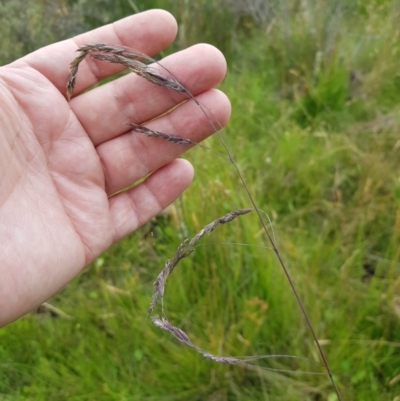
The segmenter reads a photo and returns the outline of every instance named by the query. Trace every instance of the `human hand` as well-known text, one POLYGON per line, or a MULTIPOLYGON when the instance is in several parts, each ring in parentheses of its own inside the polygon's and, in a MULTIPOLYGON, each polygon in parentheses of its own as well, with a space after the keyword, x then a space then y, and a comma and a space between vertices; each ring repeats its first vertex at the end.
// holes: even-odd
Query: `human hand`
MULTIPOLYGON (((185 98, 130 74, 84 93, 90 86, 120 70, 120 66, 87 58, 81 63, 72 100, 67 102, 65 95, 69 64, 74 58, 76 49, 84 44, 107 43, 127 46, 151 55, 170 45, 176 34, 176 21, 166 11, 154 10, 133 16, 76 37, 41 49, 0 69, 0 326, 9 323, 43 302, 60 289, 109 246, 142 225, 176 199, 192 180, 193 168, 186 160, 176 159, 188 147, 144 137, 129 130, 128 122, 139 124, 161 117, 145 125, 153 129, 182 136, 199 142, 212 133, 212 128, 194 102, 187 102, 166 115, 162 115, 185 98), (132 189, 113 195, 149 174, 153 174, 132 189)), ((219 51, 209 45, 198 45, 166 58, 162 63, 216 116, 223 126, 229 118, 230 106, 226 96, 212 88, 224 78, 226 67, 225 60, 219 51)))

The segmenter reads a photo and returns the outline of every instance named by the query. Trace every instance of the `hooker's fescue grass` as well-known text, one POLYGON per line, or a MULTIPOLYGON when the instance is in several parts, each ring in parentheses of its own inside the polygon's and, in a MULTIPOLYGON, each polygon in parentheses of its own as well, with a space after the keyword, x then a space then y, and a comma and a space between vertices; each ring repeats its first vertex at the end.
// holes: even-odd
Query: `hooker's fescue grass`
MULTIPOLYGON (((257 368, 248 362, 269 358, 276 358, 307 359, 290 355, 261 355, 238 357, 212 354, 205 350, 194 345, 184 331, 170 323, 164 310, 164 293, 168 277, 179 262, 193 253, 197 247, 196 243, 207 234, 211 234, 218 225, 230 223, 239 216, 249 213, 253 210, 248 208, 229 212, 222 217, 215 219, 200 230, 192 239, 186 238, 179 246, 173 257, 167 260, 163 269, 155 280, 153 296, 147 315, 152 321, 155 326, 173 334, 176 339, 188 347, 198 352, 206 359, 221 363, 245 366, 255 369, 263 369, 282 373, 321 374, 320 372, 304 372, 300 370, 291 370, 272 368, 257 368), (162 316, 152 315, 160 298, 162 316)), ((135 74, 158 86, 167 87, 170 91, 185 93, 189 101, 194 101, 206 118, 212 129, 218 131, 221 127, 212 112, 204 107, 190 92, 186 87, 161 64, 148 56, 133 49, 109 44, 84 45, 76 50, 80 54, 71 62, 66 95, 68 101, 72 96, 80 63, 88 55, 94 59, 105 61, 122 65, 135 74), (147 65, 138 59, 154 63, 152 65, 147 65)), ((224 138, 220 132, 215 132, 226 154, 216 152, 227 158, 236 171, 248 199, 258 217, 260 225, 266 237, 266 242, 270 247, 262 247, 273 251, 284 273, 316 346, 317 352, 329 378, 338 401, 342 400, 335 380, 315 330, 302 301, 296 286, 280 252, 269 216, 259 208, 233 155, 228 138, 224 138), (268 223, 266 223, 263 214, 267 215, 268 223), (270 229, 266 228, 269 222, 270 229)), ((146 136, 169 141, 177 145, 196 144, 190 140, 171 134, 167 134, 156 131, 131 123, 132 133, 139 133, 146 136)), ((53 310, 57 310, 50 305, 53 310)))
MULTIPOLYGON (((302 2, 303 7, 294 11, 287 1, 279 3, 288 13, 275 13, 275 21, 255 37, 243 38, 235 44, 246 51, 235 61, 223 86, 233 103, 233 116, 227 131, 234 154, 260 207, 270 214, 278 241, 345 400, 400 400, 400 349, 399 240, 400 232, 399 55, 398 28, 392 23, 398 16, 397 1, 340 2, 334 14, 311 8, 311 2, 302 2), (332 14, 338 25, 324 24, 332 14)), ((146 315, 151 297, 153 280, 184 238, 192 236, 213 219, 248 203, 236 174, 223 159, 200 147, 187 154, 197 170, 196 181, 176 206, 109 250, 49 303, 73 318, 68 319, 45 307, 0 331, 0 400, 199 400, 217 401, 284 400, 335 401, 335 396, 326 376, 289 375, 218 364, 206 360, 151 324, 146 315)), ((244 356, 285 353, 309 358, 305 361, 273 359, 263 363, 270 367, 306 371, 319 369, 314 345, 288 287, 271 251, 239 244, 263 244, 256 217, 251 214, 217 229, 193 255, 181 262, 168 283, 165 299, 168 316, 177 327, 183 328, 195 345, 217 355, 244 356)), ((205 146, 219 150, 217 139, 209 139, 205 146)))

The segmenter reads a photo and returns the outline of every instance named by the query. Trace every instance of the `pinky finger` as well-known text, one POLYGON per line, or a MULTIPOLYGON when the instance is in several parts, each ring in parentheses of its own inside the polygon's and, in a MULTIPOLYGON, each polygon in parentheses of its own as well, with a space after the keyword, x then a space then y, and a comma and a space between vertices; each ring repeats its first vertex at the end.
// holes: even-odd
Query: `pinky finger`
POLYGON ((144 181, 128 191, 120 193, 110 198, 109 203, 114 232, 112 241, 116 242, 136 229, 145 223, 164 209, 177 198, 188 187, 192 180, 194 175, 192 166, 188 161, 181 159, 177 159, 165 166, 155 172, 144 181))

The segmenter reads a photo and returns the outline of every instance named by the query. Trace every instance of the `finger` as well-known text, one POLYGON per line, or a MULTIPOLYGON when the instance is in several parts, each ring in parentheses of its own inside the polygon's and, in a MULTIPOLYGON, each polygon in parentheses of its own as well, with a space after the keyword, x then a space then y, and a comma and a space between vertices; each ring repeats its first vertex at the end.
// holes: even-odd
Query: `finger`
POLYGON ((193 168, 188 161, 181 159, 177 159, 156 172, 139 185, 128 191, 118 194, 110 199, 110 212, 113 223, 114 233, 113 240, 116 242, 136 229, 160 212, 177 198, 187 187, 193 179, 193 168))
MULTIPOLYGON (((187 98, 187 95, 174 93, 163 87, 157 86, 134 74, 130 74, 74 98, 69 104, 95 145, 127 132, 127 122, 134 122, 138 124, 152 119, 164 113, 187 98)), ((226 62, 221 52, 213 46, 203 44, 197 45, 168 57, 161 62, 164 66, 185 85, 188 90, 195 96, 213 87, 221 82, 226 72, 226 62)), ((168 74, 162 67, 156 66, 162 75, 168 74)))
MULTIPOLYGON (((78 47, 86 44, 107 43, 131 47, 150 55, 154 54, 165 48, 174 40, 177 30, 177 25, 173 16, 164 10, 153 10, 128 17, 113 23, 80 35, 68 40, 45 47, 23 58, 19 62, 30 65, 45 76, 64 94, 69 73, 69 65, 77 55, 76 51, 78 47)), ((103 79, 122 70, 121 66, 94 60, 88 57, 81 63, 74 91, 74 96, 103 79)))
MULTIPOLYGON (((162 139, 148 138, 137 132, 130 132, 104 143, 97 147, 98 154, 101 160, 104 172, 107 193, 112 194, 130 185, 145 176, 150 172, 156 170, 178 157, 191 147, 186 145, 179 145, 162 139)), ((177 135, 198 143, 214 132, 213 127, 210 122, 194 102, 187 102, 177 108, 170 113, 148 123, 146 127, 166 133, 177 135)), ((214 121, 217 120, 223 126, 228 121, 230 114, 230 104, 226 95, 216 89, 201 94, 198 98, 206 109, 212 109, 214 121)))

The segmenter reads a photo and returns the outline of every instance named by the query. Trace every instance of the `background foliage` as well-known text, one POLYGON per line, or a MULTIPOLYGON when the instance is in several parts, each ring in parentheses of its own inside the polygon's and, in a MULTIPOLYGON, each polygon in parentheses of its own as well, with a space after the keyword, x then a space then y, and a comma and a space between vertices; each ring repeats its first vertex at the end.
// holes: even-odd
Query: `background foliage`
MULTIPOLYGON (((331 1, 291 0, 177 0, 54 0, 0 0, 0 64, 4 64, 44 45, 93 28, 138 11, 158 7, 170 10, 177 18, 180 27, 178 39, 164 55, 199 42, 211 42, 223 50, 229 65, 229 73, 221 88, 228 93, 233 105, 232 119, 226 131, 235 155, 260 206, 270 214, 279 244, 327 354, 344 399, 400 401, 400 247, 400 139, 399 135, 400 51, 399 31, 400 4, 398 0, 335 0, 331 1)), ((209 152, 196 148, 187 156, 197 168, 196 181, 175 206, 109 250, 49 302, 60 310, 41 308, 0 331, 0 400, 295 400, 336 400, 326 376, 287 374, 214 364, 178 344, 167 334, 155 329, 145 317, 154 278, 183 236, 192 234, 211 220, 235 208, 250 205, 232 167, 209 152)), ((314 345, 287 284, 270 250, 236 244, 263 244, 256 217, 245 217, 212 234, 190 259, 181 264, 172 275, 167 288, 167 308, 170 319, 191 334, 192 341, 211 352, 227 355, 286 354, 308 357, 308 361, 277 359, 260 362, 261 366, 301 371, 321 371, 314 345)), ((217 139, 209 139, 207 145, 219 150, 217 139)))

